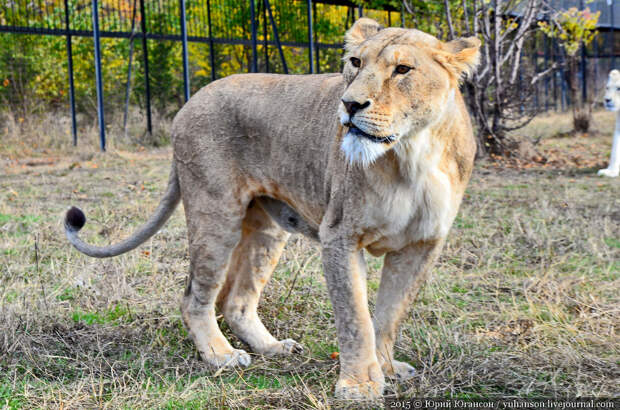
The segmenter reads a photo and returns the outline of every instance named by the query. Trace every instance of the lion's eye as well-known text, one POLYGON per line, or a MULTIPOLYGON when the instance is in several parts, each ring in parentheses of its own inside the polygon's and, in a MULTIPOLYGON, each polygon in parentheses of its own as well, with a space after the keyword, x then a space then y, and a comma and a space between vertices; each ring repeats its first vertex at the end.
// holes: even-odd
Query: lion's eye
POLYGON ((405 74, 411 70, 411 67, 404 65, 399 65, 395 68, 395 72, 399 74, 405 74))
POLYGON ((620 91, 620 87, 617 87, 617 91, 620 91))
POLYGON ((351 57, 350 60, 351 63, 354 67, 359 68, 361 64, 361 60, 355 57, 351 57))

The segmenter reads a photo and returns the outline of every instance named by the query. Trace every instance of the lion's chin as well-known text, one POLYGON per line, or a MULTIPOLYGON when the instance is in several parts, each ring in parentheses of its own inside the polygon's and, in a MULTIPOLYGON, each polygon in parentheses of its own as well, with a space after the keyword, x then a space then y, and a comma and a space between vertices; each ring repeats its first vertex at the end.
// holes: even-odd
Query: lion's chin
POLYGON ((382 155, 386 152, 386 147, 383 143, 374 141, 359 135, 351 128, 344 137, 341 144, 341 148, 350 164, 359 164, 366 167, 373 163, 382 155))

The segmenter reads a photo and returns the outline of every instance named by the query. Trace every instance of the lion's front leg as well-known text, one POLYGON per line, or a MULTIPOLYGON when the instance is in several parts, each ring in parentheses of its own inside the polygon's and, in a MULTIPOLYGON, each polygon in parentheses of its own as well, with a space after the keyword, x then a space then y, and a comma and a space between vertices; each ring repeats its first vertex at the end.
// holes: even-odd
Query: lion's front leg
POLYGON ((417 243, 397 252, 388 253, 385 257, 374 317, 374 324, 377 356, 384 372, 387 377, 404 380, 413 376, 415 372, 414 368, 406 363, 394 360, 393 355, 393 348, 398 328, 417 292, 426 279, 431 268, 438 256, 444 241, 430 241, 417 243))
POLYGON ((350 248, 340 243, 331 243, 327 246, 323 245, 323 262, 327 284, 334 311, 340 351, 340 375, 336 387, 335 393, 337 397, 346 399, 365 400, 376 399, 382 395, 384 386, 384 377, 376 355, 374 333, 371 317, 368 309, 365 264, 361 251, 346 250, 350 248))

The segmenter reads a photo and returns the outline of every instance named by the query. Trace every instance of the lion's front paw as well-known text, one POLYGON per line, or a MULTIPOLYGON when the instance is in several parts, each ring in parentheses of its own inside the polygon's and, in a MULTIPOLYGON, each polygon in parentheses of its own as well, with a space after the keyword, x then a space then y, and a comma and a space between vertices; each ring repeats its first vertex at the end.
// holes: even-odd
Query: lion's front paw
POLYGON ((383 373, 377 363, 369 367, 365 381, 361 378, 347 377, 341 374, 335 389, 335 396, 340 399, 353 400, 375 400, 382 397, 385 385, 383 373))
POLYGON ((619 176, 619 172, 620 171, 607 168, 605 169, 603 169, 599 170, 597 174, 600 176, 615 177, 619 176))
POLYGON ((413 377, 416 373, 415 368, 407 363, 395 360, 384 363, 382 366, 383 373, 387 378, 394 379, 401 381, 407 380, 413 377))
POLYGON ((286 339, 278 342, 272 345, 266 350, 262 353, 267 356, 280 355, 291 355, 302 354, 304 351, 304 346, 292 339, 286 339))

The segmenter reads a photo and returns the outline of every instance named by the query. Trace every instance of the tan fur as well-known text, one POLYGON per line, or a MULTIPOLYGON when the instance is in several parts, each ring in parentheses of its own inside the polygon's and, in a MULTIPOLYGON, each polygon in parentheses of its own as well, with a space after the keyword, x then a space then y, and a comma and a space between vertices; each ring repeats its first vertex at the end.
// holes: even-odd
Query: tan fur
MULTIPOLYGON (((256 311, 262 290, 269 279, 290 232, 303 233, 320 241, 326 281, 335 314, 341 364, 336 396, 353 399, 371 399, 382 395, 385 377, 411 378, 413 367, 393 359, 393 347, 399 324, 439 253, 457 211, 472 170, 475 148, 470 122, 457 81, 477 64, 479 41, 466 38, 445 43, 417 30, 383 28, 370 19, 359 19, 347 33, 344 74, 301 76, 261 75, 235 75, 209 84, 192 97, 177 115, 173 124, 174 163, 165 204, 176 205, 180 194, 187 219, 190 257, 190 273, 182 306, 183 319, 204 361, 216 367, 250 364, 248 353, 232 347, 222 334, 215 318, 218 305, 232 330, 256 352, 269 355, 301 352, 301 346, 291 339, 277 341, 262 324, 256 311), (368 307, 363 250, 386 257, 374 317, 368 307), (412 68, 405 74, 395 71, 400 64, 412 68), (351 57, 360 61, 360 67, 353 66, 351 57), (346 110, 341 100, 349 102, 346 110)), ((112 256, 139 245, 132 237, 124 245, 100 249, 83 243, 77 238, 80 222, 75 213, 66 222, 69 239, 82 250, 96 256, 112 256)), ((158 212, 138 239, 147 238, 169 216, 169 206, 158 212)))

